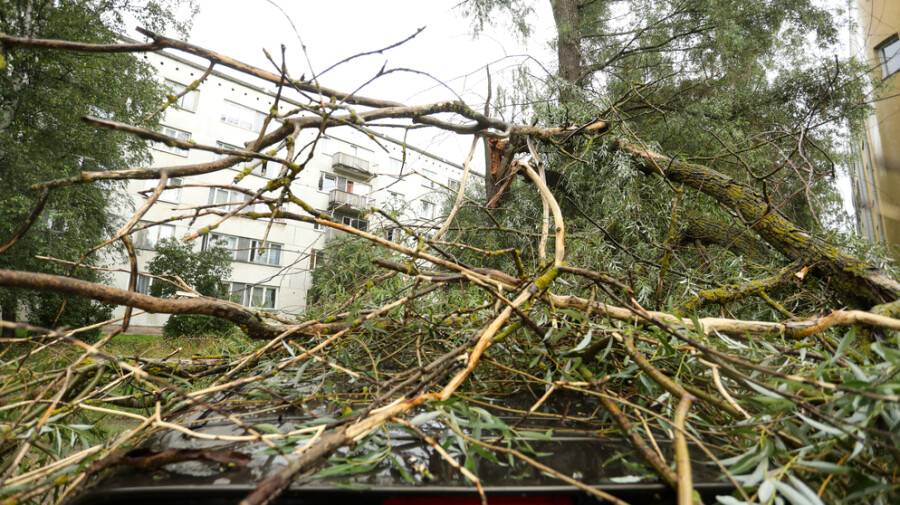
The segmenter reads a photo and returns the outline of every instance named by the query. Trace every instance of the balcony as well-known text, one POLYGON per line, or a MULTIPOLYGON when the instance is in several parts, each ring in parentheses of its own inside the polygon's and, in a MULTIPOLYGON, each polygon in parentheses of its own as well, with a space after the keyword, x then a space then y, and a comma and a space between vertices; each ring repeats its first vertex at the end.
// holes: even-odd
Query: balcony
POLYGON ((338 152, 332 155, 332 169, 336 172, 340 172, 353 177, 363 178, 368 181, 375 176, 370 170, 370 165, 368 161, 358 157, 344 153, 338 152))
POLYGON ((338 189, 332 189, 329 193, 329 210, 338 209, 345 212, 350 211, 357 213, 362 213, 367 211, 373 204, 373 199, 368 197, 351 193, 338 189))

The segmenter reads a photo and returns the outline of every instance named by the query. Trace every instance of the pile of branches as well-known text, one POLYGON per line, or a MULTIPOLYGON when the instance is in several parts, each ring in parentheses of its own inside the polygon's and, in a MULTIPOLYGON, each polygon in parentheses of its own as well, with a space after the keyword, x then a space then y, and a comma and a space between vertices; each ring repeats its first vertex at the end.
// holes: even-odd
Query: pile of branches
MULTIPOLYGON (((269 83, 280 97, 288 90, 309 98, 308 104, 281 116, 273 106, 260 136, 240 150, 204 145, 104 119, 85 117, 90 126, 127 132, 150 141, 223 155, 214 161, 168 167, 86 172, 36 185, 37 205, 13 237, 4 238, 0 253, 10 250, 40 217, 44 202, 54 191, 67 186, 136 179, 159 181, 144 203, 113 236, 84 255, 121 243, 131 260, 129 291, 61 276, 0 269, 0 287, 48 291, 127 307, 124 317, 83 328, 45 328, 3 321, 24 336, 6 340, 0 355, 0 495, 8 503, 65 501, 115 465, 151 466, 190 458, 240 464, 241 454, 197 450, 140 457, 126 451, 159 432, 174 431, 203 441, 210 436, 179 420, 186 409, 214 411, 241 434, 216 436, 225 442, 262 444, 287 456, 287 464, 262 479, 243 503, 265 504, 283 492, 297 476, 325 464, 341 448, 365 445, 387 429, 405 429, 431 444, 484 496, 479 478, 409 417, 424 412, 465 444, 510 455, 604 500, 623 501, 547 466, 501 438, 481 439, 455 424, 454 401, 468 406, 518 390, 534 395, 530 409, 505 408, 517 416, 565 417, 541 408, 559 394, 576 395, 598 408, 583 420, 595 431, 628 439, 639 464, 676 491, 680 504, 695 501, 691 459, 709 459, 736 488, 736 501, 765 503, 775 495, 815 503, 851 496, 889 501, 897 488, 897 428, 900 423, 897 337, 900 284, 890 275, 808 233, 771 208, 764 195, 722 173, 658 153, 623 125, 598 119, 582 127, 527 125, 503 121, 458 100, 412 106, 327 88, 316 81, 293 78, 283 62, 267 71, 188 43, 144 31, 150 42, 106 45, 0 36, 2 47, 92 53, 178 51, 269 83), (239 204, 190 208, 167 221, 212 218, 211 224, 183 238, 194 241, 228 219, 291 220, 332 228, 371 246, 375 268, 341 299, 304 319, 257 311, 227 301, 204 297, 158 298, 135 292, 139 269, 130 238, 137 231, 162 223, 137 224, 173 179, 218 172, 246 162, 278 165, 280 175, 239 204), (548 182, 548 170, 575 158, 569 146, 590 135, 589 147, 645 175, 713 199, 741 220, 740 234, 761 241, 787 261, 771 278, 701 290, 678 307, 650 306, 628 279, 605 271, 602 264, 573 263, 569 250, 584 247, 584 234, 570 232, 568 209, 548 182), (480 138, 495 146, 499 166, 489 169, 491 188, 518 187, 542 214, 511 230, 492 218, 483 227, 528 238, 534 249, 480 247, 463 225, 473 209, 491 213, 464 180, 442 221, 424 229, 397 222, 410 240, 399 242, 337 222, 311 206, 292 187, 325 131, 344 127, 371 134, 383 119, 473 136, 465 167, 466 173, 480 138), (233 322, 255 343, 246 352, 204 360, 152 359, 111 354, 103 346, 128 329, 134 311, 214 316, 233 322), (248 421, 253 415, 316 400, 343 401, 344 410, 290 431, 266 430, 248 421), (807 307, 807 316, 797 316, 767 294, 779 286, 800 284, 809 276, 845 308, 807 307), (736 303, 755 297, 767 298, 785 317, 767 320, 696 316, 701 306, 736 303), (113 418, 125 427, 100 434, 90 426, 113 418), (91 344, 80 338, 86 331, 116 326, 91 344), (229 405, 247 400, 263 406, 237 414, 229 405), (656 439, 671 439, 674 454, 667 460, 656 439), (263 213, 246 210, 259 202, 269 209, 263 213), (297 381, 319 385, 311 389, 297 388, 297 381)), ((184 92, 200 87, 208 72, 184 92)))

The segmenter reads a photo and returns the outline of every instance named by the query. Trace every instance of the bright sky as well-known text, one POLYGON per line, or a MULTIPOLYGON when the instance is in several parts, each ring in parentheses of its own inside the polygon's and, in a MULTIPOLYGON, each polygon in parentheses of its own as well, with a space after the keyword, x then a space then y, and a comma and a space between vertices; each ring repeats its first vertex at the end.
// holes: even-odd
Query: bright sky
MULTIPOLYGON (((263 47, 276 59, 280 58, 280 45, 285 44, 289 72, 296 77, 322 71, 332 64, 354 54, 381 48, 404 39, 421 27, 426 27, 416 38, 395 49, 354 61, 327 73, 320 81, 323 85, 343 90, 354 90, 367 81, 384 65, 388 68, 407 68, 428 73, 432 77, 403 72, 388 75, 360 90, 361 94, 416 104, 456 98, 455 92, 473 106, 480 106, 484 101, 486 89, 485 65, 490 64, 494 85, 510 82, 511 70, 531 58, 530 68, 535 75, 556 69, 556 57, 552 46, 554 30, 549 1, 532 1, 534 11, 528 19, 533 31, 528 40, 521 40, 504 14, 499 15, 500 21, 473 38, 471 23, 456 6, 462 0, 340 0, 318 1, 288 0, 199 0, 200 13, 194 18, 191 42, 265 68, 273 68, 263 54, 263 47), (309 56, 304 55, 299 39, 305 44, 309 56)), ((410 142, 461 164, 470 140, 455 134, 431 130, 410 135, 410 142)), ((844 175, 837 181, 846 203, 849 199, 849 179, 844 175)), ((821 0, 829 7, 838 7, 844 0, 821 0)), ((476 166, 481 167, 480 156, 475 156, 476 166)))
MULTIPOLYGON (((199 0, 200 12, 194 19, 191 42, 256 65, 274 70, 262 52, 263 47, 276 59, 280 59, 280 45, 285 44, 289 72, 295 77, 311 76, 310 64, 314 72, 321 72, 332 64, 354 54, 381 48, 404 39, 421 27, 426 29, 409 42, 382 55, 375 55, 351 62, 325 74, 321 80, 322 85, 344 90, 354 90, 374 76, 385 63, 388 68, 407 68, 429 73, 432 77, 403 72, 386 75, 358 93, 415 104, 455 98, 454 91, 478 109, 483 103, 487 87, 484 66, 490 64, 494 86, 509 77, 511 69, 524 61, 523 55, 530 55, 551 71, 555 66, 555 53, 551 47, 553 28, 549 2, 537 1, 530 21, 534 31, 527 41, 520 40, 505 19, 473 38, 470 21, 455 6, 460 0, 321 1, 261 0, 199 0), (309 62, 303 53, 298 35, 307 48, 309 62)), ((433 132, 415 138, 414 143, 455 161, 462 162, 470 141, 454 134, 433 132)))

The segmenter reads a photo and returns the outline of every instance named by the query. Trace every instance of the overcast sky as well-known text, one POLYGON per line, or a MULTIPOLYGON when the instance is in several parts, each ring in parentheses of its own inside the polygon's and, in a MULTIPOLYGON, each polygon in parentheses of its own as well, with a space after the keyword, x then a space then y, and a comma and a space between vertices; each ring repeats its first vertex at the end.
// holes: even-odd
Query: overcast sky
MULTIPOLYGON (((545 69, 553 71, 556 65, 555 52, 552 47, 554 32, 552 13, 547 1, 532 1, 534 11, 528 18, 533 34, 523 41, 504 16, 477 36, 473 36, 471 23, 456 6, 462 0, 339 0, 319 1, 285 0, 199 0, 199 13, 194 19, 190 40, 194 43, 261 67, 273 68, 263 55, 263 47, 278 59, 281 43, 286 46, 289 72, 295 77, 321 72, 332 64, 354 54, 381 48, 404 39, 421 27, 426 27, 416 38, 382 55, 373 55, 331 71, 322 77, 321 84, 343 90, 354 90, 367 81, 385 64, 389 68, 409 68, 428 73, 449 86, 451 91, 430 77, 408 73, 391 74, 361 90, 361 94, 416 104, 456 98, 455 92, 474 107, 483 103, 486 90, 485 65, 490 64, 494 84, 509 82, 511 70, 531 58, 530 68, 537 76, 545 69), (305 44, 309 60, 302 50, 299 38, 305 44)), ((469 140, 450 133, 431 131, 409 137, 412 142, 460 164, 465 156, 469 140)), ((842 176, 838 184, 846 202, 849 198, 849 180, 842 176)), ((847 7, 843 0, 821 0, 829 8, 847 7)), ((480 156, 475 156, 477 168, 481 168, 480 156)))
MULTIPOLYGON (((377 1, 341 0, 320 1, 262 0, 199 0, 200 12, 194 19, 190 40, 194 43, 256 65, 272 69, 261 49, 280 59, 280 44, 286 45, 289 72, 296 77, 322 71, 334 63, 353 54, 381 48, 404 39, 421 27, 426 27, 416 38, 382 55, 372 55, 329 72, 320 79, 323 85, 343 90, 354 90, 368 80, 386 63, 388 68, 403 67, 425 72, 447 84, 453 92, 431 77, 401 72, 383 77, 359 93, 414 104, 455 98, 454 91, 475 107, 483 103, 486 90, 485 65, 490 64, 494 84, 501 83, 510 75, 510 70, 529 56, 551 71, 555 66, 555 53, 552 48, 553 25, 549 2, 535 1, 535 11, 529 19, 534 31, 527 41, 516 36, 511 24, 505 18, 473 38, 471 23, 455 6, 460 0, 377 1), (303 53, 298 34, 307 48, 309 63, 303 53), (273 3, 285 10, 286 16, 273 3)), ((414 142, 456 162, 463 162, 469 139, 454 139, 454 134, 432 132, 427 136, 419 136, 414 142)))

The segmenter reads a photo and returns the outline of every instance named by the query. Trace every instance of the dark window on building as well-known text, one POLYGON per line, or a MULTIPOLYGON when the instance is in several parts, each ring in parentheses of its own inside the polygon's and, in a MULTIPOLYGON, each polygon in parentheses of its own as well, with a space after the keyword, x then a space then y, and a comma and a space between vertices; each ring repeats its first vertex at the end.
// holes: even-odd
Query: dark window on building
POLYGON ((139 293, 147 295, 151 294, 151 289, 153 282, 153 278, 147 275, 139 274, 137 279, 135 291, 139 293))
POLYGON ((877 55, 881 63, 883 71, 883 77, 887 77, 895 73, 900 70, 900 39, 896 33, 878 45, 875 49, 877 55))

